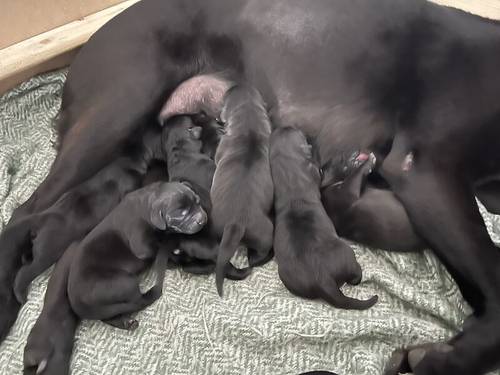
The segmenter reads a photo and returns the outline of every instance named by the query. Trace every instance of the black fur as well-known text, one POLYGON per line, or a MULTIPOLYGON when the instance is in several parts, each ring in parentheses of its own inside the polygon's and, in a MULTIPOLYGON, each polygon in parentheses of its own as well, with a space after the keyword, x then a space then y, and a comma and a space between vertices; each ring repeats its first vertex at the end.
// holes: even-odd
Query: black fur
POLYGON ((275 228, 273 245, 280 278, 284 284, 292 293, 305 298, 315 299, 320 298, 336 307, 350 309, 366 309, 374 305, 378 298, 374 296, 367 300, 363 301, 347 297, 339 289, 345 283, 356 284, 361 281, 362 272, 352 249, 336 235, 335 229, 323 207, 320 197, 320 172, 313 159, 306 138, 300 130, 288 127, 275 130, 271 138, 270 153, 271 171, 275 189, 275 228))
POLYGON ((33 279, 56 262, 65 250, 72 242, 80 240, 98 224, 120 201, 128 193, 140 187, 143 179, 148 171, 148 165, 154 160, 162 160, 161 143, 160 139, 161 131, 158 127, 151 127, 144 133, 139 142, 132 143, 125 149, 126 154, 104 168, 90 179, 71 189, 63 195, 50 207, 41 212, 25 217, 9 230, 27 233, 19 239, 25 241, 25 235, 29 237, 29 245, 25 246, 24 255, 25 261, 16 276, 14 284, 14 292, 20 304, 25 302, 28 287, 33 279))
POLYGON ((367 186, 366 179, 375 167, 375 158, 372 153, 369 158, 341 183, 334 184, 326 187, 321 191, 322 201, 328 215, 333 222, 338 235, 375 248, 388 248, 395 251, 415 251, 424 249, 426 244, 416 233, 403 206, 390 190, 367 186))
MULTIPOLYGON (((297 124, 307 135, 316 137, 322 165, 342 154, 348 155, 355 150, 372 150, 381 162, 380 171, 405 209, 416 231, 445 264, 474 310, 478 322, 453 339, 451 352, 442 353, 429 349, 413 370, 416 375, 483 374, 500 366, 500 290, 500 254, 489 236, 475 201, 473 185, 476 181, 498 180, 500 169, 500 75, 500 23, 422 1, 377 0, 377 11, 369 1, 335 0, 304 1, 300 0, 143 0, 117 16, 96 33, 73 61, 64 90, 58 128, 61 135, 58 155, 48 176, 26 203, 17 209, 0 239, 0 300, 9 302, 2 305, 0 315, 0 337, 5 337, 20 306, 13 302, 12 282, 21 264, 24 242, 12 243, 12 226, 28 214, 40 212, 49 207, 71 188, 86 180, 113 160, 117 153, 145 122, 155 118, 168 97, 180 83, 194 76, 224 71, 256 87, 273 106, 269 110, 274 124, 297 124), (403 172, 401 166, 410 151, 415 155, 412 169, 403 172), (135 27, 139 19, 143 27, 135 27)), ((500 194, 488 189, 487 206, 499 208, 500 194)))
MULTIPOLYGON (((200 197, 200 203, 206 212, 209 218, 208 222, 200 232, 192 235, 180 235, 176 236, 178 243, 178 250, 169 257, 176 263, 182 266, 185 271, 197 274, 208 274, 214 272, 219 243, 218 238, 213 232, 211 221, 211 213, 210 190, 215 169, 215 163, 209 155, 214 154, 220 139, 219 126, 214 120, 196 118, 192 119, 187 116, 178 116, 167 121, 163 136, 163 149, 167 159, 167 164, 170 175, 171 181, 186 181, 200 197), (211 147, 204 146, 206 141, 211 147), (205 155, 204 149, 208 152, 205 155), (199 124, 203 127, 195 126, 199 124)), ((230 279, 240 280, 248 276, 250 269, 241 270, 231 267, 228 271, 230 279)))
POLYGON ((241 85, 229 89, 225 97, 221 117, 225 124, 226 129, 216 153, 215 161, 217 165, 210 194, 212 202, 212 228, 221 239, 216 268, 216 284, 219 295, 223 294, 223 280, 232 267, 230 261, 240 244, 244 244, 247 248, 250 267, 261 265, 272 258, 272 242, 273 226, 270 216, 272 207, 273 187, 270 171, 268 153, 271 126, 262 96, 253 88, 241 85))

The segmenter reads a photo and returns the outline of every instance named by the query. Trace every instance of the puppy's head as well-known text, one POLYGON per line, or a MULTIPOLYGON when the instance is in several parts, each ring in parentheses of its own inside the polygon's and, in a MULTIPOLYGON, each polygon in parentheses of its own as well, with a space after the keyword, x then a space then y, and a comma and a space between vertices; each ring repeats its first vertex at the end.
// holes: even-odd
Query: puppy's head
POLYGON ((201 230, 207 222, 207 215, 205 211, 201 206, 199 197, 188 183, 180 182, 165 183, 161 185, 159 193, 154 197, 150 205, 151 209, 150 216, 151 223, 157 228, 161 230, 169 229, 175 232, 187 234, 194 234, 201 230))
POLYGON ((343 182, 348 177, 357 171, 370 157, 370 153, 357 150, 352 151, 348 151, 344 153, 339 153, 334 157, 325 162, 323 166, 324 174, 322 178, 322 187, 331 186, 343 182))
POLYGON ((293 127, 280 127, 273 131, 270 142, 270 155, 271 159, 278 157, 284 157, 289 159, 298 161, 309 173, 315 182, 321 182, 321 172, 318 163, 315 150, 302 131, 293 127))
POLYGON ((175 148, 184 148, 189 145, 201 149, 202 128, 194 123, 191 117, 182 115, 173 117, 167 121, 162 133, 162 143, 163 151, 167 153, 171 152, 175 148))

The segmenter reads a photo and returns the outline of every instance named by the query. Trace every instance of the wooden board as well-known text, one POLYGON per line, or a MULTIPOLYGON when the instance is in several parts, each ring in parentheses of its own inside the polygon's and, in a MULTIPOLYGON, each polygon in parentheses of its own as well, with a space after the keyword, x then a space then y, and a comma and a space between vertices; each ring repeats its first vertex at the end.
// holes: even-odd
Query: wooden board
POLYGON ((500 0, 430 0, 436 3, 443 5, 450 6, 464 10, 485 17, 495 19, 500 19, 500 0))
POLYGON ((0 93, 5 91, 28 78, 38 73, 66 65, 70 62, 75 53, 76 49, 86 42, 95 31, 112 18, 140 0, 128 0, 91 15, 28 39, 24 41, 0 50, 0 93))
POLYGON ((124 0, 0 0, 0 49, 4 48, 39 34, 50 30, 104 9, 123 1, 124 0))

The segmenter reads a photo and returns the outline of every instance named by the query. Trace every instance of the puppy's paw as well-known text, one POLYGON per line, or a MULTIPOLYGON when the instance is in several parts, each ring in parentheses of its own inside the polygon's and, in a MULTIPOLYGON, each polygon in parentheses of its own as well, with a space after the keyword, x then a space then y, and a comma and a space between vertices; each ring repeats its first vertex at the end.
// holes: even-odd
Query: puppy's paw
POLYGON ((226 277, 231 280, 242 280, 246 278, 250 275, 252 271, 252 267, 247 267, 239 269, 230 264, 227 271, 226 277))
POLYGON ((139 326, 139 321, 127 315, 123 315, 123 316, 105 320, 103 320, 103 322, 119 329, 121 329, 131 331, 135 331, 139 326))

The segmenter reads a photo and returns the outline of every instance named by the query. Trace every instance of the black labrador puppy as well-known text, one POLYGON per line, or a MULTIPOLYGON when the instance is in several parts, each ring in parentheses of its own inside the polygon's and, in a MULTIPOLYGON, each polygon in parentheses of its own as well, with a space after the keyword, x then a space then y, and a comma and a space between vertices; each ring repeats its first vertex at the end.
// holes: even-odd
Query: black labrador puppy
POLYGON ((339 235, 369 246, 397 251, 413 251, 422 250, 426 246, 421 237, 417 235, 403 206, 390 190, 367 186, 367 178, 376 166, 376 156, 371 152, 360 165, 356 165, 354 170, 342 181, 326 187, 321 190, 323 204, 339 235))
MULTIPOLYGON (((211 215, 210 191, 215 170, 215 161, 209 156, 215 154, 219 139, 224 130, 215 120, 203 115, 198 114, 191 117, 187 116, 175 116, 167 121, 162 137, 162 145, 163 151, 166 156, 169 173, 170 181, 182 181, 189 184, 200 198, 200 204, 206 212, 209 218, 207 223, 198 233, 190 235, 177 235, 178 245, 170 256, 170 260, 181 265, 186 272, 197 274, 208 274, 214 272, 218 251, 219 243, 217 235, 213 233, 211 215)), ((249 275, 250 269, 239 270, 231 266, 228 271, 228 278, 239 281, 249 275)))
POLYGON ((26 300, 28 287, 34 278, 56 262, 69 245, 74 241, 80 240, 96 226, 122 199, 126 194, 140 187, 147 172, 149 164, 154 160, 164 160, 161 148, 161 134, 162 130, 157 127, 148 127, 137 144, 130 144, 124 151, 124 155, 109 165, 85 182, 71 189, 59 199, 50 207, 39 213, 28 216, 9 229, 18 237, 17 241, 25 242, 25 260, 15 279, 14 286, 14 292, 19 302, 23 304, 26 300))
POLYGON ((199 204, 199 198, 190 187, 182 183, 169 183, 157 182, 128 194, 116 208, 96 227, 92 230, 76 248, 68 279, 68 294, 71 305, 76 314, 83 319, 105 320, 109 324, 122 328, 130 329, 138 323, 128 315, 147 306, 159 298, 168 256, 165 251, 160 251, 157 257, 158 243, 158 231, 168 230, 177 233, 194 234, 201 230, 207 221, 207 214, 199 204), (156 256, 158 280, 157 286, 145 293, 140 292, 138 274, 144 270, 148 262, 156 256))
POLYGON ((222 296, 224 278, 231 268, 230 261, 240 244, 247 246, 249 267, 261 265, 272 258, 273 223, 270 217, 273 199, 273 185, 271 177, 268 154, 271 125, 263 99, 256 89, 243 85, 239 85, 230 89, 225 95, 221 118, 225 125, 226 130, 221 140, 215 156, 216 169, 210 194, 212 202, 212 221, 213 229, 221 239, 216 268, 216 282, 218 293, 222 296))
POLYGON ((313 299, 319 298, 336 307, 348 309, 368 309, 378 301, 377 295, 363 301, 345 296, 339 288, 346 283, 357 284, 361 281, 362 271, 352 249, 337 235, 334 227, 323 207, 320 195, 321 176, 319 168, 313 158, 311 147, 301 131, 291 127, 276 128, 271 137, 270 154, 271 170, 275 193, 274 209, 275 216, 274 248, 280 279, 291 292, 301 297, 313 299))

